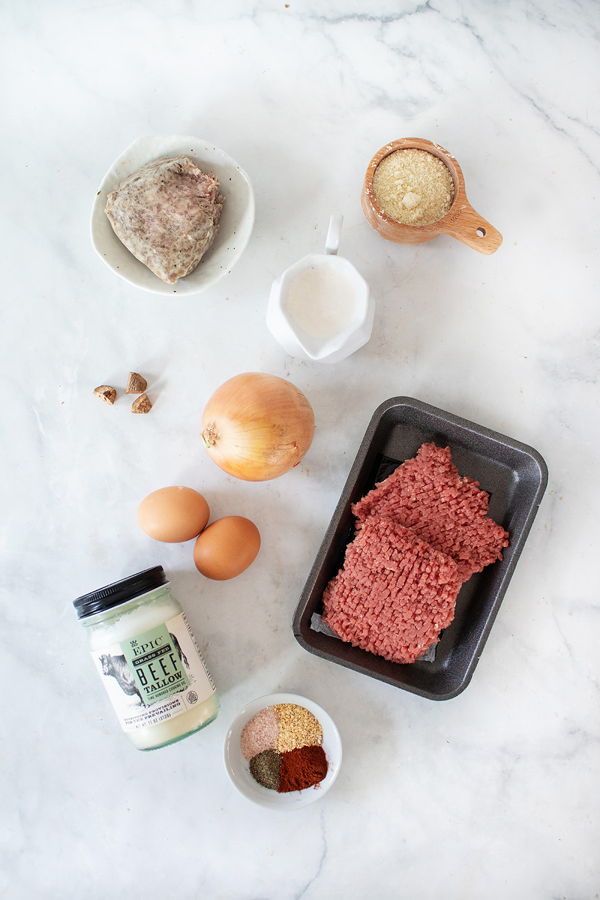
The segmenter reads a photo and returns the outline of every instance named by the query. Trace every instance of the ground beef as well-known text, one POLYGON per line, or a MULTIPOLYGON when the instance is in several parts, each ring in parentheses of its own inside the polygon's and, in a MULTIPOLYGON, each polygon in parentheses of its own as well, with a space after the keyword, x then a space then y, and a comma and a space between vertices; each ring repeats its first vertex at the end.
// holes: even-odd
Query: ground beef
POLYGON ((352 507, 359 525, 373 515, 389 519, 413 530, 417 536, 456 561, 460 580, 465 581, 491 563, 502 558, 501 550, 508 545, 508 533, 486 515, 489 499, 485 491, 481 490, 478 482, 460 475, 452 461, 449 448, 441 448, 432 443, 421 445, 416 457, 405 462, 352 507))
POLYGON ((454 561, 422 540, 412 531, 389 519, 371 517, 364 522, 353 542, 348 545, 343 568, 327 587, 324 594, 324 621, 343 640, 394 662, 410 663, 419 658, 425 650, 438 640, 440 631, 452 621, 461 581, 454 561))
POLYGON ((194 270, 211 245, 218 229, 223 203, 218 180, 214 175, 204 172, 189 158, 182 156, 153 160, 131 175, 114 191, 108 195, 105 212, 117 236, 132 254, 162 280, 168 283, 174 283, 194 270))

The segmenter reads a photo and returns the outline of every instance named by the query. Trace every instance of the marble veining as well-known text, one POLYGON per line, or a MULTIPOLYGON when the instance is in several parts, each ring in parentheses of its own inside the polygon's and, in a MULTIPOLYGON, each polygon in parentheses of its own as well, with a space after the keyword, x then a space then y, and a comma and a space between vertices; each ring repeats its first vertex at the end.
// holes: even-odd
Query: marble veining
POLYGON ((600 420, 599 216, 600 176, 600 6, 592 0, 487 3, 482 0, 382 0, 375 7, 349 0, 174 2, 15 1, 4 5, 2 14, 4 279, 2 305, 2 517, 0 521, 0 660, 3 793, 0 808, 0 896, 13 900, 105 899, 360 900, 364 897, 469 900, 575 900, 600 897, 600 768, 598 515, 600 420), (290 627, 293 610, 370 416, 380 401, 395 395, 414 396, 536 446, 550 466, 549 488, 470 687, 456 700, 435 704, 318 660, 296 645, 290 627), (95 191, 109 163, 140 134, 194 134, 226 149, 249 173, 256 193, 257 221, 248 249, 231 274, 201 296, 168 299, 146 294, 120 281, 94 256, 87 227, 95 191), (204 733, 153 755, 137 753, 121 735, 98 683, 70 603, 78 594, 155 563, 163 563, 188 614, 221 693, 222 715, 204 733), (248 700, 279 689, 303 693, 325 706, 341 730, 345 757, 338 781, 324 801, 292 814, 276 814, 250 805, 229 785, 222 761, 223 740, 232 717, 248 700), (449 149, 461 163, 470 202, 505 235, 501 250, 487 258, 445 237, 417 247, 388 244, 367 226, 358 204, 363 173, 375 149, 401 136, 423 136, 449 149), (321 250, 330 213, 345 215, 342 250, 368 281, 377 306, 372 340, 355 355, 330 368, 286 357, 265 328, 270 282, 297 258, 321 250), (237 483, 214 466, 199 444, 199 418, 205 399, 226 377, 255 369, 292 379, 313 402, 319 429, 303 465, 274 483, 237 483), (205 491, 216 516, 236 513, 256 520, 264 539, 260 558, 242 579, 208 584, 192 570, 190 547, 155 544, 137 529, 133 513, 141 496, 173 482, 205 491), (155 408, 149 416, 132 416, 125 398, 109 409, 91 395, 97 383, 124 387, 130 369, 144 373, 155 408))

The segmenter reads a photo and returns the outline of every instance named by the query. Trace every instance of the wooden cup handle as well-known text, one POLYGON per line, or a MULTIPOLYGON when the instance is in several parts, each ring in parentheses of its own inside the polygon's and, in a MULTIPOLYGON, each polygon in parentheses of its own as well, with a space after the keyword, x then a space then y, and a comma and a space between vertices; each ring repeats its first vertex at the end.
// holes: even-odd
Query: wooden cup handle
POLYGON ((443 227, 443 231, 476 250, 484 254, 492 254, 499 248, 503 240, 501 233, 490 223, 481 216, 465 201, 459 209, 458 214, 453 220, 443 227))

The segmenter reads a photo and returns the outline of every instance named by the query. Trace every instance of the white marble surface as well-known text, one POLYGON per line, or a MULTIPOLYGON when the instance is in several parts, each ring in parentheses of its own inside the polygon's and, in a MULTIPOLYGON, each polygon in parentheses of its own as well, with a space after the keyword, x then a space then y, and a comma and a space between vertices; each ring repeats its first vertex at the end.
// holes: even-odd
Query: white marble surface
POLYGON ((600 9, 592 0, 544 2, 298 2, 118 2, 13 0, 2 8, 3 129, 2 466, 1 579, 2 769, 0 896, 12 899, 180 898, 243 900, 376 897, 538 900, 593 898, 600 892, 599 812, 600 738, 598 649, 599 241, 600 156, 598 76, 600 9), (413 395, 537 446, 550 466, 549 490, 470 688, 453 702, 433 703, 315 659, 294 643, 291 614, 372 410, 382 399, 399 394, 413 395), (202 296, 170 300, 137 291, 114 277, 91 252, 87 219, 98 181, 115 155, 143 133, 195 133, 224 148, 246 168, 256 188, 257 224, 250 245, 233 274, 202 296), (222 695, 222 715, 206 732, 156 754, 139 754, 123 738, 102 693, 69 602, 78 594, 158 561, 165 565, 201 639, 222 695), (341 728, 346 758, 339 780, 322 803, 285 817, 251 806, 229 785, 222 762, 223 735, 236 711, 254 696, 281 689, 307 694, 326 707, 341 728), (445 237, 418 249, 387 244, 366 226, 358 202, 362 173, 373 151, 391 138, 424 136, 448 146, 463 166, 471 201, 506 236, 502 250, 488 259, 445 237), (264 316, 270 280, 295 258, 321 247, 330 211, 345 214, 344 252, 366 276, 378 301, 371 344, 332 369, 287 359, 265 329, 264 316), (207 395, 228 376, 251 369, 287 375, 309 395, 316 412, 319 432, 304 465, 278 481, 260 485, 233 482, 212 465, 197 439, 199 415, 207 395), (145 492, 168 483, 186 483, 206 491, 216 513, 247 513, 263 531, 264 552, 246 576, 227 585, 204 582, 192 570, 189 547, 155 545, 135 528, 134 508, 145 492), (148 417, 132 417, 125 402, 105 408, 89 392, 101 381, 122 385, 130 367, 148 374, 155 409, 148 417))

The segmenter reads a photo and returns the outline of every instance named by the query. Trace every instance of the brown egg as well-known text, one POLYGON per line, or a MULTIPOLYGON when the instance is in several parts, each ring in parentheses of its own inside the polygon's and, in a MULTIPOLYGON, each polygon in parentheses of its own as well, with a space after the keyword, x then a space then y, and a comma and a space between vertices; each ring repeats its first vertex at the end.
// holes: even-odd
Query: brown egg
POLYGON ((194 549, 194 561, 197 568, 206 577, 216 580, 226 580, 238 576, 253 562, 259 552, 261 541, 258 529, 251 520, 238 516, 228 516, 215 521, 197 538, 194 549))
POLYGON ((163 542, 184 542, 196 537, 204 528, 210 516, 210 511, 207 501, 200 493, 188 487, 174 486, 156 490, 144 498, 139 505, 137 512, 137 519, 140 526, 150 537, 163 542))

